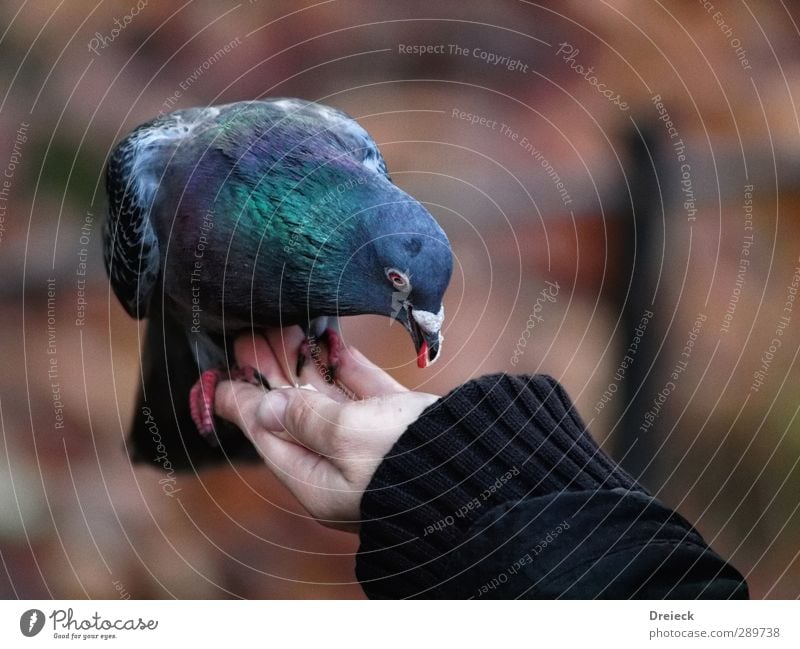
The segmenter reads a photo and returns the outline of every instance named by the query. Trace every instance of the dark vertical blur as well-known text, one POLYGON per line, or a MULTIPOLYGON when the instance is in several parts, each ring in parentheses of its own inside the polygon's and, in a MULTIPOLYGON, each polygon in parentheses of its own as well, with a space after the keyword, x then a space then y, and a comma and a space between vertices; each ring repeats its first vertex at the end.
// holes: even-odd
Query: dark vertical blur
POLYGON ((658 179, 663 175, 656 166, 662 163, 661 147, 655 125, 645 124, 638 128, 633 127, 621 138, 626 152, 626 186, 620 188, 621 203, 619 211, 624 226, 621 233, 621 257, 618 269, 621 275, 617 283, 616 307, 621 315, 621 330, 632 333, 631 340, 624 347, 621 363, 614 376, 620 376, 619 395, 622 410, 618 420, 617 446, 620 463, 651 491, 663 477, 655 447, 642 437, 640 426, 650 403, 650 390, 660 374, 658 366, 658 350, 654 331, 660 328, 663 333, 669 323, 663 320, 666 311, 657 301, 658 265, 652 262, 660 257, 664 246, 663 230, 664 208, 658 179))

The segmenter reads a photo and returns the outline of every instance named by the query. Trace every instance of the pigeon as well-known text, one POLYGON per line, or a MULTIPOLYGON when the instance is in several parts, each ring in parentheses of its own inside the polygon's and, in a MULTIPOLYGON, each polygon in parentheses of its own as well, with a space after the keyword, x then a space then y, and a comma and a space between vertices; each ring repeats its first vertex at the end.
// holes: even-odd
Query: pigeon
POLYGON ((130 317, 147 320, 142 352, 138 400, 127 444, 132 459, 183 471, 234 460, 258 459, 256 450, 239 428, 214 416, 214 390, 220 380, 243 380, 271 388, 255 369, 235 366, 233 340, 243 333, 299 325, 307 335, 297 367, 298 376, 314 345, 324 344, 332 378, 340 348, 338 317, 365 314, 381 314, 401 323, 412 338, 419 368, 428 366, 440 358, 444 315, 443 297, 452 273, 452 250, 444 231, 424 206, 393 183, 377 144, 360 124, 338 109, 306 100, 281 98, 184 109, 159 116, 135 128, 112 150, 106 166, 107 216, 103 230, 105 267, 114 293, 130 317))

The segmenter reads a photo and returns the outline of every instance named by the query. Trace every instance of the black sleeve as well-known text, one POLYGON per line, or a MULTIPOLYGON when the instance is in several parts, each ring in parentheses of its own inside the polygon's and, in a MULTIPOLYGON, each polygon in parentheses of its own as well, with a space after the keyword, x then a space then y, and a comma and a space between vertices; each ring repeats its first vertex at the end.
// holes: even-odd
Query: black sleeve
POLYGON ((356 571, 366 594, 374 598, 676 598, 747 598, 747 584, 738 572, 714 553, 687 521, 648 494, 595 444, 562 387, 552 377, 494 375, 468 382, 430 406, 402 436, 380 465, 362 499, 362 522, 356 571))

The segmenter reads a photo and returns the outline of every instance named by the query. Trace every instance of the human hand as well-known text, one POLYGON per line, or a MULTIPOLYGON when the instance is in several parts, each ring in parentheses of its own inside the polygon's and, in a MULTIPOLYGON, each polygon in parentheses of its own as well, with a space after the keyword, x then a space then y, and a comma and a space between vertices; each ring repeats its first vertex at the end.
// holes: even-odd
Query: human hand
POLYGON ((247 383, 225 381, 217 387, 215 402, 217 415, 234 423, 248 436, 277 478, 290 490, 313 517, 324 525, 350 531, 358 531, 361 498, 379 464, 400 436, 438 396, 410 391, 352 347, 340 348, 335 383, 317 357, 306 362, 296 382, 292 377, 304 335, 299 327, 268 330, 265 336, 241 336, 235 343, 236 360, 240 367, 252 366, 266 378, 272 389, 268 391, 247 383))

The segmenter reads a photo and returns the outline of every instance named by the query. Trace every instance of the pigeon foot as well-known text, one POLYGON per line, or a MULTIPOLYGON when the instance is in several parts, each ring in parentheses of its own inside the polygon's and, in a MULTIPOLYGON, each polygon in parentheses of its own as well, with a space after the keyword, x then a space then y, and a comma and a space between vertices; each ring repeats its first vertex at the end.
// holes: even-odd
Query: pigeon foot
POLYGON ((232 367, 229 372, 219 368, 204 371, 191 389, 189 397, 190 405, 190 414, 200 434, 207 439, 213 439, 214 432, 215 394, 218 383, 225 380, 244 381, 270 390, 269 383, 258 371, 251 367, 232 367))
POLYGON ((333 384, 336 378, 336 373, 341 351, 341 338, 336 330, 328 327, 319 336, 309 335, 300 347, 296 371, 298 377, 308 361, 312 361, 326 383, 333 384), (323 346, 326 352, 326 362, 322 359, 323 346))

